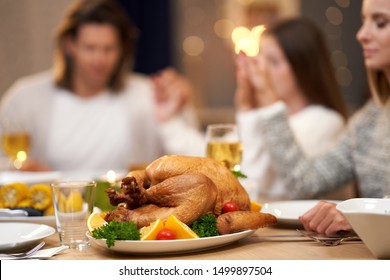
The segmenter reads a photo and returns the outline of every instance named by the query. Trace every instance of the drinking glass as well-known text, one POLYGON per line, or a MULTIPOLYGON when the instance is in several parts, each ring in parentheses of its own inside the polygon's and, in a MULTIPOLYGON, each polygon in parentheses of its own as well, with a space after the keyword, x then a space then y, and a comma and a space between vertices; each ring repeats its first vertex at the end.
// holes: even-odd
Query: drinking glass
POLYGON ((236 171, 240 171, 240 165, 242 158, 242 145, 240 141, 237 126, 234 124, 211 124, 207 126, 206 133, 206 139, 207 145, 206 152, 206 156, 214 159, 220 162, 225 165, 228 169, 236 171))
POLYGON ((1 141, 2 149, 5 155, 9 158, 10 162, 16 169, 20 169, 27 158, 28 153, 30 149, 30 136, 25 127, 19 121, 7 119, 1 119, 1 141))
POLYGON ((52 184, 51 183, 57 230, 59 234, 60 244, 67 246, 70 248, 82 249, 90 244, 86 235, 87 229, 87 222, 88 218, 92 212, 94 205, 94 195, 96 187, 96 183, 93 181, 59 181, 52 184))

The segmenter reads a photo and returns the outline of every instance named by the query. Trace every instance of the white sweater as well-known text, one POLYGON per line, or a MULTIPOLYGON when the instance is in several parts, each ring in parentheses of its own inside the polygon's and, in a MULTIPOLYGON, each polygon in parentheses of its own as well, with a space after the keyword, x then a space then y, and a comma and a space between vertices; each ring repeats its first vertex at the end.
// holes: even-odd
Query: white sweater
POLYGON ((0 112, 2 118, 20 119, 28 130, 32 138, 31 157, 49 165, 55 170, 65 171, 76 170, 94 171, 99 170, 119 169, 123 170, 133 164, 147 163, 165 154, 178 154, 199 156, 204 154, 204 138, 194 127, 190 126, 183 115, 174 118, 164 123, 157 123, 154 114, 154 92, 151 82, 147 77, 136 74, 130 74, 125 89, 118 94, 112 94, 108 91, 101 92, 98 96, 86 99, 79 97, 68 91, 55 86, 50 72, 46 72, 22 79, 15 84, 6 94, 1 103, 0 112))
MULTIPOLYGON (((261 199, 262 195, 275 199, 285 199, 290 196, 286 188, 282 177, 278 175, 273 167, 273 163, 267 146, 259 126, 262 119, 268 113, 266 108, 243 112, 237 114, 237 121, 239 128, 244 149, 243 152, 242 172, 248 176, 248 180, 243 180, 243 184, 246 188, 252 199, 261 199)), ((336 143, 345 126, 344 120, 340 114, 334 111, 318 105, 312 105, 289 117, 288 121, 294 136, 298 144, 307 157, 311 157, 323 153, 336 143)), ((280 102, 279 106, 285 107, 284 103, 280 102)))

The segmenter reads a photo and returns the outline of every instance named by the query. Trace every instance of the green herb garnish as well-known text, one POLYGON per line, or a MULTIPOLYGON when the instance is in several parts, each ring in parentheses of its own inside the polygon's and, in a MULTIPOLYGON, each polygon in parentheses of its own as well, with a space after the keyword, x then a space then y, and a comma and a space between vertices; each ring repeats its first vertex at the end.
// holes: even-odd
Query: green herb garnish
POLYGON ((240 171, 232 170, 231 171, 236 178, 247 178, 247 176, 240 171))
POLYGON ((115 245, 115 240, 140 240, 140 232, 139 230, 133 221, 127 222, 122 222, 112 221, 107 224, 93 230, 92 232, 92 236, 97 239, 106 239, 106 243, 109 248, 115 245))
POLYGON ((200 238, 205 237, 218 236, 219 234, 217 227, 216 228, 217 221, 216 217, 212 214, 206 214, 199 219, 193 222, 191 228, 200 238))

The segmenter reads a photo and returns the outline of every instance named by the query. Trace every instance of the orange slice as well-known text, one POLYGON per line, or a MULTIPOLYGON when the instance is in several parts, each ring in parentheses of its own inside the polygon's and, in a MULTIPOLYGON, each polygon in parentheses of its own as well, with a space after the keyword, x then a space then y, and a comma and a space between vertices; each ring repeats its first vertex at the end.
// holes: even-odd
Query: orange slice
POLYGON ((92 233, 93 230, 107 224, 107 223, 104 219, 105 213, 101 213, 93 212, 88 218, 87 222, 87 226, 90 233, 92 233))
POLYGON ((144 240, 156 240, 156 237, 159 232, 164 228, 164 224, 162 220, 161 219, 157 219, 156 221, 151 223, 149 226, 143 227, 140 230, 141 238, 139 239, 144 240))
POLYGON ((262 208, 262 205, 259 203, 255 201, 251 200, 250 203, 250 207, 251 211, 259 212, 262 208))
POLYGON ((173 215, 170 215, 165 223, 165 228, 169 229, 175 232, 176 234, 176 238, 179 239, 185 239, 198 238, 200 237, 185 224, 179 220, 173 215))

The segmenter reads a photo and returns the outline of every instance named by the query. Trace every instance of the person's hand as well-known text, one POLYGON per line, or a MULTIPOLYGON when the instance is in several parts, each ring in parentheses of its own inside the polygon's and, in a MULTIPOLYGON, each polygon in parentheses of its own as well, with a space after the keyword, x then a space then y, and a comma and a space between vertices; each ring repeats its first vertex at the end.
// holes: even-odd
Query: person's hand
POLYGON ((337 233, 339 231, 348 231, 352 230, 352 228, 341 212, 336 209, 336 204, 328 202, 321 201, 314 207, 307 212, 302 216, 299 219, 302 223, 305 229, 305 230, 312 231, 328 235, 337 233))
POLYGON ((246 56, 242 51, 238 56, 236 62, 236 67, 237 87, 235 99, 237 110, 244 111, 265 106, 270 105, 279 100, 279 98, 274 91, 269 78, 265 61, 261 54, 254 58, 246 56))
POLYGON ((158 120, 162 122, 167 120, 176 115, 180 113, 185 106, 191 101, 194 95, 194 90, 192 85, 190 81, 172 68, 167 68, 151 77, 154 86, 155 92, 156 110, 155 114, 158 120))
POLYGON ((36 172, 43 171, 51 171, 51 167, 45 164, 44 164, 32 159, 27 159, 23 164, 20 170, 23 171, 32 171, 36 172))
POLYGON ((251 110, 257 108, 258 106, 256 98, 255 91, 251 83, 250 83, 245 64, 246 56, 241 51, 236 60, 236 83, 235 100, 235 104, 237 111, 243 112, 251 110))

